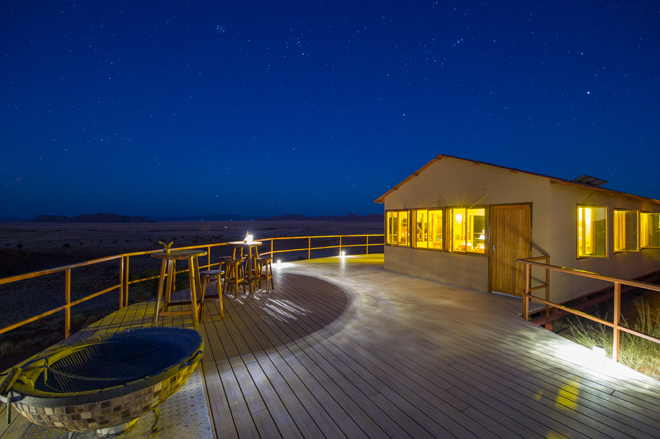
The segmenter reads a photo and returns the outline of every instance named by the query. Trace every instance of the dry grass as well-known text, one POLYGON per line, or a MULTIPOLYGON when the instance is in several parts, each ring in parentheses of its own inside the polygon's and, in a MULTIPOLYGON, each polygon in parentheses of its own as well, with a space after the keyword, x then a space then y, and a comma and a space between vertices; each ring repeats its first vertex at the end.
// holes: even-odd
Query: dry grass
MULTIPOLYGON (((654 379, 660 380, 660 344, 622 332, 620 347, 619 359, 621 363, 654 379)), ((586 347, 602 346, 606 350, 608 357, 612 358, 613 342, 613 330, 603 325, 585 323, 579 319, 572 319, 569 324, 568 333, 564 336, 586 347)), ((638 319, 631 327, 623 320, 622 325, 634 330, 651 336, 660 339, 660 315, 652 311, 651 307, 641 298, 636 303, 638 319)))

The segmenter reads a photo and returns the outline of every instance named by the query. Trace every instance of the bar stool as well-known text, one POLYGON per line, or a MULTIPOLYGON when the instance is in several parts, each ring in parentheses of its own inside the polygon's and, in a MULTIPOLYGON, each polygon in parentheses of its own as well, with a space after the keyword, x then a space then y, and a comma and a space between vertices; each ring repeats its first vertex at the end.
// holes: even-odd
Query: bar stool
POLYGON ((244 257, 239 259, 225 261, 224 286, 224 291, 227 292, 233 286, 235 294, 235 298, 238 298, 238 286, 239 284, 243 286, 243 291, 245 294, 245 274, 243 262, 244 262, 244 257))
MULTIPOLYGON (((224 309, 222 295, 221 277, 226 271, 219 269, 217 270, 206 270, 200 271, 200 276, 202 280, 202 287, 200 311, 200 320, 203 313, 204 303, 211 302, 219 302, 220 306, 220 312, 221 318, 224 318, 224 309), (217 294, 207 294, 206 289, 209 282, 215 277, 217 281, 217 294)), ((221 262, 219 267, 220 269, 225 262, 221 262)))
POLYGON ((262 288, 262 281, 265 281, 266 285, 266 289, 267 293, 270 293, 270 289, 274 289, 274 285, 272 267, 272 257, 255 257, 256 265, 255 272, 256 276, 255 282, 258 282, 259 288, 262 288), (271 286, 269 289, 269 280, 271 286))

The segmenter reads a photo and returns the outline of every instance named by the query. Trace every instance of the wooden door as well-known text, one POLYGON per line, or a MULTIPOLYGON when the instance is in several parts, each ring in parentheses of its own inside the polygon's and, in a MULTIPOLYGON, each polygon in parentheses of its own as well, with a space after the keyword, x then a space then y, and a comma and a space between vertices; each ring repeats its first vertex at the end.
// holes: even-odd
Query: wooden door
POLYGON ((489 270, 490 274, 490 291, 519 296, 523 296, 524 282, 524 265, 516 262, 517 259, 531 257, 531 209, 529 204, 524 205, 491 206, 490 216, 491 224, 489 270))

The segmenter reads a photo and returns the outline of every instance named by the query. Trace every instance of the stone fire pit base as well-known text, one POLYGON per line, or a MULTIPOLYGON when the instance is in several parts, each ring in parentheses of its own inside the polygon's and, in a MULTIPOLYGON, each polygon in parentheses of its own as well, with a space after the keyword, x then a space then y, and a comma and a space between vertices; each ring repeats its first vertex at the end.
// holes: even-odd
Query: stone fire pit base
MULTIPOLYGON (((161 415, 159 423, 160 429, 157 433, 152 433, 151 428, 155 419, 153 412, 147 412, 140 417, 138 422, 125 433, 114 437, 118 439, 136 439, 149 437, 149 439, 212 439, 211 429, 201 373, 197 368, 185 384, 172 396, 165 402, 159 406, 161 415)), ((68 433, 64 431, 31 424, 20 439, 68 439, 68 433)), ((74 439, 99 439, 95 431, 88 431, 74 433, 74 439)))

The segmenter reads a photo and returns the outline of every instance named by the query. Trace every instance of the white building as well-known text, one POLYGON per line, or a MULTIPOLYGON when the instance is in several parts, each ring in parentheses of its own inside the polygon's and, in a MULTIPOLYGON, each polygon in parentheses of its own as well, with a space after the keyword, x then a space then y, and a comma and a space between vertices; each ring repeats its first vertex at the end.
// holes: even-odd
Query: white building
MULTIPOLYGON (((386 230, 385 269, 480 290, 522 295, 524 284, 524 267, 515 261, 520 258, 550 255, 550 264, 588 271, 625 279, 631 279, 660 270, 660 201, 614 191, 597 186, 601 181, 587 177, 570 181, 446 155, 439 155, 375 201, 385 205, 386 230)), ((555 273, 551 277, 551 301, 561 302, 584 295, 608 285, 600 281, 555 273)))

